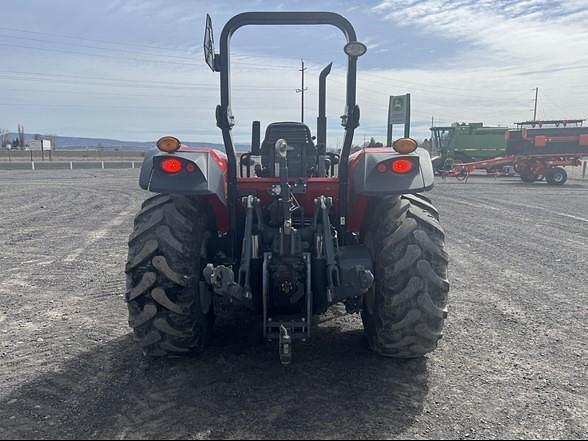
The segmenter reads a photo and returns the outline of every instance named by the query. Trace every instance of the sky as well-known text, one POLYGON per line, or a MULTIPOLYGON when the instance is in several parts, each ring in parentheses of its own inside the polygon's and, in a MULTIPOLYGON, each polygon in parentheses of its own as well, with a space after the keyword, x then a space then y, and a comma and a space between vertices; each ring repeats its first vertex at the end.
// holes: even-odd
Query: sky
MULTIPOLYGON (((202 45, 206 13, 211 14, 217 43, 224 23, 235 14, 247 11, 323 10, 341 13, 353 23, 359 40, 365 42, 369 50, 358 62, 358 103, 361 109, 361 124, 355 134, 356 145, 372 137, 385 141, 388 96, 410 93, 412 98, 412 135, 419 139, 429 137, 429 127, 459 121, 508 126, 533 117, 534 88, 538 88, 538 119, 588 118, 588 0, 367 0, 229 1, 173 0, 4 0, 0 28, 0 128, 15 131, 20 122, 28 133, 149 141, 168 134, 187 141, 223 142, 213 114, 219 101, 219 76, 204 63, 202 45)), ((334 63, 328 82, 328 144, 334 148, 344 139, 339 117, 343 113, 346 61, 343 36, 337 29, 324 26, 248 26, 236 32, 232 41, 232 105, 237 124, 233 131, 236 142, 249 142, 252 122, 295 121, 300 120, 300 59, 306 63, 305 120, 315 133, 318 100, 318 72, 330 62, 334 63)), ((402 135, 397 126, 394 137, 402 135)))

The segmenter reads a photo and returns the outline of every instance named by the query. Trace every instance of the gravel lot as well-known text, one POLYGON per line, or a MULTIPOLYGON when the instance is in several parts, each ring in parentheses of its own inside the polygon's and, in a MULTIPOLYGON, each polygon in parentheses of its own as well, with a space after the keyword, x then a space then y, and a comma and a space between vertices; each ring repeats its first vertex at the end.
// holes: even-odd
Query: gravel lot
POLYGON ((485 439, 550 438, 579 439, 588 436, 588 356, 587 345, 588 185, 571 182, 558 189, 542 183, 527 186, 516 179, 473 178, 465 185, 452 180, 440 181, 431 195, 440 210, 446 231, 450 256, 450 314, 441 348, 425 360, 402 362, 377 358, 366 349, 358 316, 344 316, 337 310, 322 319, 311 343, 296 345, 293 366, 281 368, 275 347, 259 342, 254 321, 238 314, 219 320, 212 349, 199 359, 143 363, 127 327, 123 270, 133 217, 146 194, 137 188, 137 170, 47 171, 34 172, 0 171, 1 213, 0 220, 0 438, 268 438, 440 438, 485 439))

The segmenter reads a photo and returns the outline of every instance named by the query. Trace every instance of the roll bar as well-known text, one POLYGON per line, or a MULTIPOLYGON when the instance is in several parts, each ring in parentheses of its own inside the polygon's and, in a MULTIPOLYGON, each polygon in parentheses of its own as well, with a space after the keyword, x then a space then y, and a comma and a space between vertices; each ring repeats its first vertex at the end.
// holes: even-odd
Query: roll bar
MULTIPOLYGON (((247 12, 236 15, 225 24, 220 37, 220 52, 215 55, 212 37, 212 24, 209 16, 207 22, 204 45, 207 62, 213 70, 220 73, 221 102, 216 111, 217 126, 221 129, 226 152, 228 157, 228 198, 231 231, 236 227, 236 205, 238 196, 237 187, 237 171, 235 150, 231 134, 231 130, 234 124, 234 117, 231 110, 230 77, 230 43, 232 35, 241 27, 249 25, 332 25, 341 30, 348 43, 357 42, 355 30, 349 21, 344 17, 336 13, 328 12, 247 12)), ((340 228, 343 233, 347 215, 347 202, 348 174, 347 165, 355 128, 359 125, 359 109, 356 103, 356 84, 357 56, 348 54, 345 114, 342 117, 342 124, 345 129, 345 136, 340 158, 339 174, 340 186, 340 228)))

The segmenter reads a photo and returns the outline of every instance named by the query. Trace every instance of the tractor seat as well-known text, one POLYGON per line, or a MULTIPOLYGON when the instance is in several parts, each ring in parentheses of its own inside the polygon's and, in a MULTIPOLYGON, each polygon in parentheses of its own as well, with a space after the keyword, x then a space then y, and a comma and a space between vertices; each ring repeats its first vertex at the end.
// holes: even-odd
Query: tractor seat
POLYGON ((288 145, 287 159, 289 176, 298 177, 308 177, 315 176, 317 171, 318 157, 318 151, 312 139, 310 129, 304 124, 296 122, 279 122, 268 125, 264 139, 261 145, 261 159, 262 167, 260 173, 257 174, 263 177, 272 177, 277 176, 275 164, 277 163, 275 151, 275 144, 278 139, 285 139, 288 145))

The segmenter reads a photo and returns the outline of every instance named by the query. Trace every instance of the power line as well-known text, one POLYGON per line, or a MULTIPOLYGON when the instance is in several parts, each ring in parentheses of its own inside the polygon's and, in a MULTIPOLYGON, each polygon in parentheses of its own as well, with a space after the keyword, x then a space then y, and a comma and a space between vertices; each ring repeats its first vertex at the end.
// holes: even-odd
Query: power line
MULTIPOLYGON (((176 62, 169 60, 169 51, 178 49, 170 46, 166 47, 131 43, 122 43, 104 40, 94 39, 76 36, 52 33, 27 30, 2 26, 0 31, 14 32, 47 36, 73 40, 80 40, 111 45, 152 49, 166 51, 165 57, 167 61, 163 60, 153 60, 139 59, 135 58, 136 61, 155 62, 190 65, 201 65, 198 63, 188 63, 176 62)), ((418 86, 423 90, 428 90, 437 93, 444 90, 453 90, 463 92, 467 90, 479 90, 478 86, 470 88, 446 86, 445 84, 433 89, 430 83, 425 83, 406 80, 401 80, 396 78, 366 70, 361 72, 361 75, 368 75, 402 84, 410 84, 418 86)), ((234 56, 234 62, 241 65, 250 66, 257 68, 266 68, 291 69, 291 66, 287 65, 266 63, 249 63, 238 60, 239 56, 234 56)), ((59 52, 90 56, 115 57, 102 54, 93 54, 59 50, 60 49, 43 48, 27 46, 1 44, 4 46, 12 46, 35 50, 59 52)), ((19 38, 46 43, 62 45, 66 43, 58 42, 53 42, 25 37, 6 35, 2 37, 13 38, 19 38)), ((81 45, 77 43, 67 43, 70 47, 72 44, 87 48, 94 48, 100 50, 111 50, 128 53, 132 51, 124 51, 116 49, 95 47, 96 46, 81 45)), ((487 98, 469 94, 465 95, 452 94, 456 96, 462 96, 468 98, 487 98)), ((189 60, 193 59, 193 57, 174 55, 170 56, 174 58, 189 60)), ((161 54, 143 53, 138 53, 141 55, 154 55, 159 58, 161 54)), ((361 80, 379 84, 371 80, 365 78, 361 80)), ((250 59, 252 56, 244 56, 243 59, 250 59)))
POLYGON ((379 74, 368 70, 369 71, 363 71, 359 74, 363 75, 361 76, 368 75, 378 78, 384 79, 387 81, 391 81, 415 85, 423 87, 423 86, 427 87, 432 90, 437 91, 445 89, 448 90, 452 90, 464 92, 466 90, 479 90, 479 85, 471 88, 461 87, 454 87, 443 84, 436 87, 430 83, 426 83, 418 82, 407 80, 400 80, 396 78, 379 74))
MULTIPOLYGON (((175 82, 151 80, 142 80, 138 81, 135 79, 121 78, 117 78, 98 76, 63 74, 42 72, 20 71, 0 71, 0 74, 7 74, 35 76, 46 77, 70 78, 88 80, 112 81, 130 83, 134 84, 139 83, 162 85, 167 85, 171 84, 175 85, 190 86, 197 85, 198 83, 184 82, 175 82)), ((213 84, 199 83, 199 84, 208 86, 213 84)))
MULTIPOLYGON (((0 34, 0 38, 7 38, 39 42, 46 44, 53 44, 60 45, 69 47, 74 46, 83 48, 96 49, 106 51, 110 51, 126 53, 130 53, 136 55, 145 55, 166 58, 164 59, 169 59, 169 57, 188 60, 194 60, 194 57, 181 56, 177 55, 167 54, 159 54, 151 52, 142 52, 135 50, 128 50, 115 48, 94 46, 81 44, 77 43, 65 42, 51 41, 28 37, 5 35, 0 34)), ((197 55, 201 55, 200 53, 197 55)))
MULTIPOLYGON (((64 90, 62 89, 58 90, 15 88, 8 88, 10 89, 3 88, 1 92, 28 92, 38 94, 44 93, 47 94, 63 94, 86 95, 107 96, 120 97, 141 98, 146 97, 169 98, 185 98, 194 99, 202 96, 201 91, 197 94, 187 94, 185 93, 180 95, 160 94, 139 94, 117 93, 111 93, 100 91, 94 91, 90 90, 86 91, 78 90, 64 90)), ((292 89, 286 88, 279 88, 274 89, 270 88, 254 88, 244 90, 255 90, 271 92, 280 92, 289 91, 292 89)), ((216 90, 211 90, 211 92, 216 92, 216 90)), ((237 90, 243 90, 238 88, 237 88, 237 90)))
MULTIPOLYGON (((38 103, 17 103, 18 106, 45 107, 51 106, 56 107, 73 108, 77 107, 82 108, 126 108, 131 106, 92 106, 72 104, 55 105, 53 104, 45 104, 36 102, 38 103)), ((386 108, 385 103, 370 103, 370 110, 376 110, 384 115, 386 108)), ((425 115, 424 113, 412 112, 416 119, 417 118, 424 120, 429 118, 429 115, 425 115)), ((339 96, 331 96, 328 100, 344 104, 344 99, 339 96)), ((439 117, 446 121, 453 121, 460 118, 440 115, 439 117)), ((195 106, 189 106, 183 107, 173 106, 172 109, 185 109, 194 110, 195 106)), ((210 90, 212 92, 216 92, 216 90, 211 89, 209 84, 201 87, 203 87, 210 90)), ((160 110, 166 108, 162 106, 160 106, 153 108, 160 110)), ((61 80, 57 80, 66 83, 70 85, 71 81, 61 80)), ((186 86, 176 87, 181 90, 185 90, 186 86)), ((285 88, 279 90, 282 91, 286 91, 291 89, 285 88)), ((123 86, 114 86, 117 87, 122 87, 129 88, 125 85, 123 86)), ((111 94, 115 96, 119 96, 122 94, 111 94)), ((153 89, 153 86, 144 86, 153 89)), ((137 108, 145 108, 144 106, 140 106, 137 108)), ((111 85, 106 85, 109 87, 114 87, 111 85)), ((142 95, 146 97, 151 95, 142 95)), ((244 89, 248 91, 252 89, 244 89)), ((154 95, 158 97, 162 95, 154 95)), ((59 90, 54 92, 59 93, 59 90)), ((97 95, 101 95, 99 92, 97 95)), ((134 96, 129 94, 128 96, 134 96)))
POLYGON ((554 100, 548 97, 543 88, 542 91, 541 96, 546 100, 553 106, 557 108, 558 111, 560 111, 562 116, 565 117, 569 115, 569 111, 565 110, 554 100))
MULTIPOLYGON (((32 72, 0 71, 0 79, 4 79, 22 81, 32 81, 36 82, 40 80, 70 84, 74 83, 86 85, 96 85, 112 87, 129 87, 177 89, 187 88, 194 89, 209 89, 216 92, 217 83, 198 83, 144 80, 136 81, 138 80, 100 77, 32 72), (21 77, 22 75, 26 75, 32 78, 21 77), (123 83, 121 84, 111 84, 113 83, 123 83)), ((284 87, 268 87, 246 86, 233 86, 237 90, 268 91, 286 91, 291 89, 284 87)))
MULTIPOLYGON (((216 92, 216 88, 212 85, 195 84, 191 85, 160 85, 142 84, 138 81, 137 84, 131 84, 115 82, 111 80, 97 81, 93 80, 93 81, 70 79, 48 78, 23 78, 15 76, 5 75, 0 75, 0 80, 26 82, 32 82, 36 84, 40 81, 54 83, 69 85, 74 85, 100 87, 134 89, 151 89, 174 90, 180 90, 195 89, 216 92)), ((254 89, 245 89, 248 90, 256 90, 254 89)))
MULTIPOLYGON (((34 38, 8 35, 0 35, 0 38, 10 38, 26 40, 40 42, 46 44, 68 45, 68 47, 75 46, 86 48, 127 53, 142 55, 153 56, 157 57, 158 59, 162 58, 166 60, 170 57, 186 60, 195 60, 195 58, 202 55, 202 51, 199 51, 191 56, 172 55, 167 49, 165 54, 159 54, 151 52, 138 52, 135 50, 128 50, 104 47, 84 45, 83 44, 67 42, 51 41, 34 38)), ((269 67, 283 69, 291 69, 290 65, 263 62, 262 64, 258 63, 243 61, 251 59, 253 57, 246 55, 237 55, 233 55, 233 62, 240 65, 259 67, 269 67)), ((27 46, 27 48, 39 50, 53 50, 53 48, 37 47, 27 46)), ((108 56, 104 54, 92 54, 86 53, 90 56, 95 55, 108 56)), ((192 65, 197 63, 186 63, 192 65)), ((55 49, 56 51, 61 49, 55 49)), ((14 45, 16 47, 20 46, 14 45)))
MULTIPOLYGON (((428 83, 427 84, 385 76, 370 71, 366 71, 361 74, 379 78, 392 82, 402 84, 417 85, 419 88, 412 87, 410 91, 418 91, 433 92, 437 94, 442 94, 444 90, 457 90, 465 93, 460 94, 453 92, 449 94, 458 97, 462 97, 470 99, 487 99, 487 97, 483 97, 467 93, 464 87, 459 88, 444 85, 436 88, 428 83)), ((53 48, 48 48, 20 45, 9 45, 4 43, 0 43, 1 46, 19 47, 27 49, 78 55, 118 59, 131 60, 149 63, 149 62, 192 66, 200 66, 200 63, 194 63, 175 61, 171 60, 167 57, 164 59, 154 59, 119 57, 112 55, 70 51, 53 48)), ((257 69, 262 68, 291 69, 291 66, 268 63, 248 63, 234 58, 234 63, 238 65, 255 67, 257 69)), ((377 92, 381 91, 381 83, 365 77, 360 79, 359 88, 376 92, 376 90, 366 86, 362 83, 370 83, 376 85, 380 88, 377 92)), ((107 48, 100 48, 89 46, 80 45, 81 47, 94 48, 101 50, 111 50, 107 48)), ((194 58, 188 57, 172 56, 181 59, 189 60, 194 58)), ((250 56, 244 56, 243 59, 250 59, 250 56)), ((29 39, 35 41, 43 41, 38 39, 29 39)), ((335 78, 331 81, 342 81, 335 78)), ((152 55, 145 53, 139 53, 143 55, 152 55)), ((32 32, 38 34, 44 34, 46 33, 32 32)), ((56 34, 47 34, 50 35, 58 35, 56 34)), ((66 38, 74 38, 72 37, 63 37, 66 38)), ((121 51, 128 53, 129 51, 121 51)))
MULTIPOLYGON (((417 85, 419 89, 411 88, 412 91, 424 90, 441 94, 443 90, 455 90, 465 93, 459 94, 454 92, 450 95, 474 99, 485 99, 488 97, 482 97, 470 94, 466 92, 467 88, 461 87, 454 87, 443 85, 438 88, 430 85, 430 83, 423 83, 401 79, 389 76, 385 76, 371 71, 362 71, 361 75, 365 77, 361 79, 359 87, 361 87, 361 82, 367 82, 381 86, 381 83, 369 78, 365 78, 366 75, 400 84, 417 85)), ((62 50, 63 49, 30 46, 22 45, 9 45, 4 43, 0 43, 3 46, 9 46, 35 50, 61 53, 88 56, 129 60, 144 62, 149 62, 193 66, 200 66, 200 63, 194 63, 169 60, 169 56, 165 56, 164 59, 155 59, 118 57, 114 55, 101 54, 62 50)), ((235 56, 234 64, 259 68, 291 69, 291 66, 281 64, 265 63, 249 63, 245 61, 240 61, 239 56, 235 56)), ((78 44, 79 47, 86 48, 92 48, 100 50, 113 50, 118 52, 131 53, 135 54, 135 52, 129 51, 98 47, 78 44)), ((46 43, 46 41, 27 37, 5 36, 0 37, 19 38, 46 43)), ((178 59, 189 60, 194 59, 194 57, 189 57, 174 55, 171 56, 178 59)), ((160 54, 144 53, 139 53, 139 55, 154 55, 159 58, 160 54)), ((36 32, 30 32, 43 35, 58 35, 36 32)), ((252 56, 242 56, 241 58, 247 60, 252 56)), ((66 44, 59 42, 47 42, 61 45, 66 44)), ((101 41, 99 40, 84 39, 90 41, 101 41)), ((62 37, 65 38, 75 38, 73 37, 62 37)), ((3 28, 6 29, 15 29, 13 28, 3 28)), ((334 77, 332 80, 337 81, 334 77)))
MULTIPOLYGON (((157 59, 137 58, 135 57, 131 58, 120 56, 94 53, 64 50, 62 49, 33 46, 28 45, 16 44, 0 43, 0 46, 33 50, 44 52, 49 52, 92 57, 107 58, 128 61, 136 61, 146 63, 154 63, 190 66, 202 66, 202 63, 194 63, 170 60, 164 56, 158 57, 157 59)), ((291 69, 291 66, 274 64, 265 62, 259 63, 250 63, 239 60, 239 57, 247 59, 252 58, 249 56, 234 56, 232 63, 243 66, 255 67, 256 70, 263 69, 276 69, 287 70, 291 69)))
MULTIPOLYGON (((459 89, 465 93, 461 94, 445 90, 445 86, 434 87, 436 86, 419 85, 419 87, 415 87, 413 86, 409 88, 411 93, 418 92, 433 93, 436 95, 444 96, 449 95, 453 97, 456 97, 472 99, 479 99, 488 100, 487 96, 483 97, 483 96, 471 94, 466 92, 467 89, 459 89)), ((361 75, 358 75, 358 81, 357 88, 373 91, 381 96, 382 92, 382 82, 367 78, 365 78, 361 75), (366 83, 370 84, 374 84, 377 88, 366 86, 366 83)), ((390 77, 386 78, 389 82, 402 85, 405 81, 390 77)), ((343 79, 334 78, 329 80, 337 82, 344 83, 343 79)), ((406 82, 408 84, 420 84, 422 83, 406 82)))
MULTIPOLYGON (((126 42, 124 43, 97 39, 93 39, 70 35, 59 34, 20 29, 2 26, 0 31, 4 31, 49 36, 66 39, 75 40, 79 40, 97 43, 120 46, 127 47, 134 47, 166 51, 165 57, 169 57, 169 51, 178 51, 178 47, 166 46, 158 46, 130 43, 126 42)), ((291 69, 292 65, 270 63, 264 62, 262 66, 254 61, 264 57, 256 57, 232 54, 232 62, 240 64, 258 67, 268 66, 283 69, 291 69), (245 61, 239 61, 240 58, 246 60, 253 59, 254 62, 248 63, 245 61)), ((8 35, 4 37, 26 39, 36 41, 59 44, 77 45, 84 47, 95 48, 92 46, 80 45, 77 43, 49 42, 46 40, 35 39, 8 35)), ((184 56, 170 55, 175 58, 180 58, 189 60, 194 58, 184 56)), ((318 67, 306 68, 312 70, 321 71, 318 67)), ((152 54, 159 57, 162 54, 152 54)), ((108 48, 97 48, 98 49, 110 49, 108 48)), ((143 53, 147 55, 152 55, 149 53, 143 53)))
POLYGON ((113 55, 90 53, 62 50, 54 48, 45 48, 16 44, 0 43, 0 46, 33 50, 48 52, 95 57, 118 59, 122 59, 126 61, 138 61, 148 63, 158 63, 179 65, 200 66, 200 63, 192 63, 161 59, 154 59, 134 58, 120 57, 113 55))
MULTIPOLYGON (((469 90, 474 90, 479 91, 481 87, 477 86, 468 88, 463 86, 457 87, 448 86, 445 84, 441 84, 437 86, 429 82, 425 83, 412 81, 398 78, 390 75, 385 75, 368 70, 364 70, 359 72, 358 73, 358 81, 357 88, 363 88, 372 89, 364 86, 364 83, 370 83, 379 86, 378 92, 381 93, 382 82, 375 79, 379 78, 388 82, 418 86, 417 88, 413 87, 410 88, 411 92, 422 90, 420 91, 432 92, 439 95, 447 94, 444 91, 453 90, 463 93, 446 92, 452 96, 476 99, 488 99, 488 97, 473 94, 466 92, 469 90), (375 78, 369 78, 370 76, 375 78)), ((344 83, 344 79, 333 77, 328 80, 343 83, 344 83)), ((313 70, 316 68, 311 68, 309 69, 313 70)), ((513 89, 508 89, 509 91, 513 89)))
POLYGON ((124 105, 120 106, 106 105, 82 104, 66 104, 44 103, 39 102, 25 103, 18 103, 0 102, 0 106, 7 107, 40 107, 63 108, 86 108, 109 109, 130 109, 151 110, 155 110, 159 111, 164 110, 190 110, 194 111, 198 110, 198 106, 179 106, 175 105, 171 106, 167 105, 168 106, 159 105, 153 106, 135 105, 137 106, 124 105))
POLYGON ((101 105, 71 104, 65 104, 43 103, 36 102, 32 103, 9 103, 1 102, 0 106, 9 107, 44 107, 67 108, 90 108, 113 109, 130 109, 153 110, 197 110, 197 106, 142 106, 123 106, 101 105))
POLYGON ((84 37, 68 35, 51 33, 13 28, 9 27, 1 26, 0 30, 33 34, 50 36, 67 39, 80 40, 100 43, 116 45, 123 46, 130 46, 146 48, 159 50, 168 51, 176 48, 168 47, 147 45, 141 44, 127 43, 121 43, 104 40, 84 38, 84 37))

